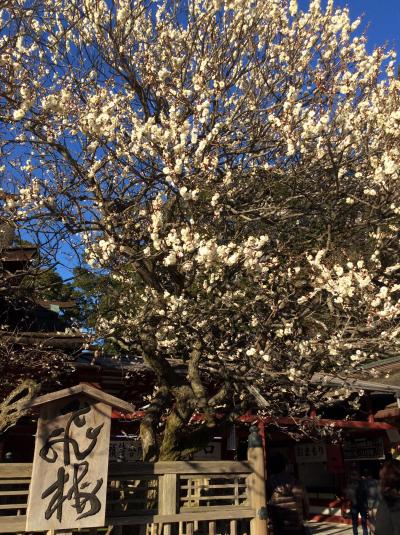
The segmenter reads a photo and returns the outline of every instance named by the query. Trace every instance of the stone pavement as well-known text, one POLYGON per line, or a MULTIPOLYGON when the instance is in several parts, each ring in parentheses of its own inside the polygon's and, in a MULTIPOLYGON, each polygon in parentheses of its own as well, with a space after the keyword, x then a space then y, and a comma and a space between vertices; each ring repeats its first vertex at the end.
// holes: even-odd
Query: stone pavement
MULTIPOLYGON (((314 535, 352 535, 352 527, 348 525, 344 524, 320 523, 313 522, 309 522, 308 524, 313 534, 314 535)), ((359 528, 359 533, 361 533, 361 528, 359 528)))

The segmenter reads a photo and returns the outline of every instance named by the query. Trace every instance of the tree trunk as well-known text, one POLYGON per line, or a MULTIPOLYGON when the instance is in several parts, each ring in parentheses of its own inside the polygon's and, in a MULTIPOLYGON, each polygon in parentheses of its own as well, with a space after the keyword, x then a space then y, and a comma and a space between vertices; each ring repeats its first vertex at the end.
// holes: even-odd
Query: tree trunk
POLYGON ((32 380, 25 380, 9 394, 9 395, 0 405, 0 432, 4 432, 11 427, 16 424, 19 419, 26 414, 32 401, 36 396, 40 389, 40 385, 32 380))
POLYGON ((140 424, 140 435, 142 443, 143 453, 143 460, 149 462, 154 462, 159 459, 159 443, 156 435, 159 433, 159 423, 162 417, 163 411, 170 398, 169 392, 166 387, 161 387, 156 394, 150 405, 146 411, 145 415, 140 424))

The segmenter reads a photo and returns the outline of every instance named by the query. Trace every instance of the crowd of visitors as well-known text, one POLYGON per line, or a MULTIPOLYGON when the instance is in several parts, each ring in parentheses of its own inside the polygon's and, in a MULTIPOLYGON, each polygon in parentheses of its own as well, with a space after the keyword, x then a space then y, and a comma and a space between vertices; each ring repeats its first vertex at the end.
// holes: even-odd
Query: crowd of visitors
MULTIPOLYGON (((361 522, 362 535, 400 535, 400 461, 392 459, 384 463, 379 474, 379 481, 373 477, 369 469, 364 469, 360 475, 356 470, 350 473, 349 479, 344 498, 348 502, 349 516, 352 521, 353 535, 359 535, 359 518, 361 522)), ((270 461, 270 471, 267 486, 267 490, 270 526, 270 532, 274 535, 307 535, 311 532, 306 523, 309 516, 309 505, 306 490, 296 478, 286 470, 286 461, 282 455, 276 455, 270 461)))

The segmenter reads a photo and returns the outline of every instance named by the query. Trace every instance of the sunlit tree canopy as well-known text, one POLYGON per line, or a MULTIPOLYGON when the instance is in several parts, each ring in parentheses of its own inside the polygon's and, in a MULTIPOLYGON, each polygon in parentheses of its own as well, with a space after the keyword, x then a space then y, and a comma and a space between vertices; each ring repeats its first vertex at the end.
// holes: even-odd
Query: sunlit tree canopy
POLYGON ((399 353, 400 83, 395 76, 395 54, 381 47, 369 54, 357 20, 352 22, 347 9, 336 8, 332 1, 311 0, 308 11, 299 11, 296 0, 190 0, 186 1, 100 0, 17 0, 4 5, 1 15, 0 72, 2 217, 37 235, 50 247, 68 239, 92 270, 110 274, 116 285, 114 314, 98 315, 96 329, 98 338, 114 337, 155 371, 158 384, 141 432, 150 452, 157 448, 153 435, 161 413, 169 410, 161 457, 180 457, 177 436, 196 411, 205 414, 206 424, 212 427, 216 410, 242 410, 257 390, 265 399, 263 410, 272 414, 306 413, 309 402, 318 403, 324 388, 309 382, 315 373, 347 376, 367 360, 399 353), (187 374, 178 375, 173 362, 187 365, 187 374))

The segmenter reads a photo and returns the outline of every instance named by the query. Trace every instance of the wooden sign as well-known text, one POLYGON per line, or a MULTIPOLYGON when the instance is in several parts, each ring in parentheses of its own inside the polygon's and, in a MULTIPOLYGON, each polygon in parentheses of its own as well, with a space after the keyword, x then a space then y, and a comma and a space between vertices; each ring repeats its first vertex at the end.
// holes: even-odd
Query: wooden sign
POLYGON ((309 463, 326 462, 327 458, 326 451, 326 444, 319 442, 321 443, 299 443, 295 445, 295 455, 297 463, 309 463))
POLYGON ((83 396, 79 395, 65 399, 56 399, 42 406, 37 431, 31 484, 28 501, 26 531, 42 531, 105 526, 105 517, 111 413, 111 405, 83 396))
POLYGON ((366 438, 354 439, 351 441, 345 441, 343 444, 343 452, 345 461, 353 460, 357 461, 364 460, 381 460, 385 459, 384 443, 382 437, 378 437, 376 438, 366 438))

